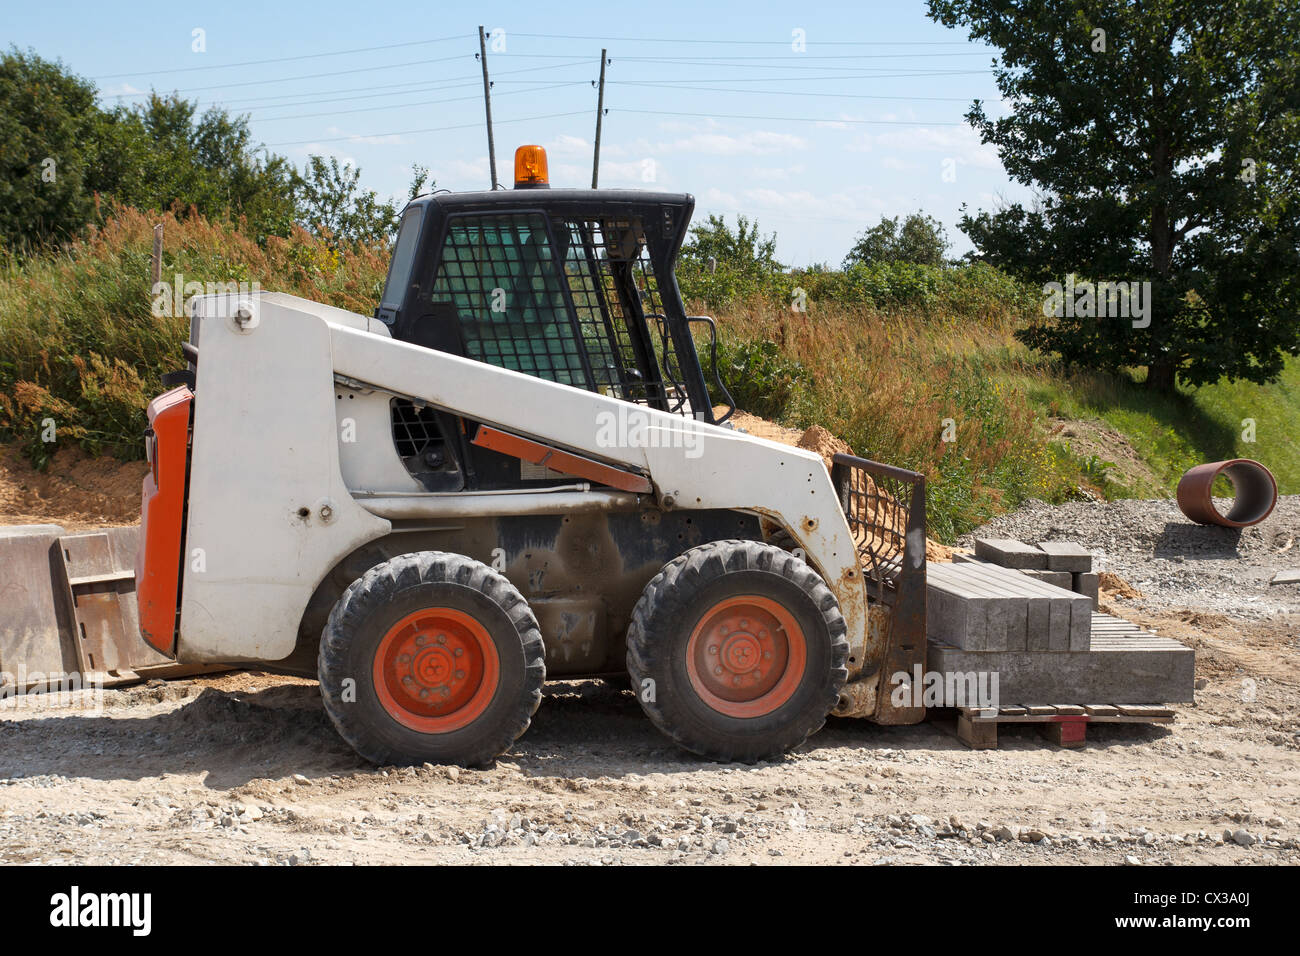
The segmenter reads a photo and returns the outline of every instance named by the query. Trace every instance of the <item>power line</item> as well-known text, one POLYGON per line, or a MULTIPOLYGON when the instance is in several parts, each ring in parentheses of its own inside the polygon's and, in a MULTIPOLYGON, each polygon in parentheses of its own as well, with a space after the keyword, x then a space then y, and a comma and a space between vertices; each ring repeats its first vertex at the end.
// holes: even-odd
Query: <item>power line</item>
MULTIPOLYGON (((301 97, 309 95, 303 92, 242 100, 233 104, 218 100, 211 101, 200 105, 209 106, 220 105, 224 110, 241 112, 251 110, 315 105, 319 103, 335 102, 422 93, 438 90, 457 89, 477 85, 474 81, 450 83, 437 81, 422 80, 418 81, 379 87, 363 87, 354 89, 380 89, 386 92, 370 93, 358 95, 335 97, 324 96, 298 100, 294 102, 270 103, 254 106, 245 106, 244 104, 257 103, 267 99, 284 99, 288 97, 301 97), (396 87, 415 87, 410 89, 396 89, 396 87)), ((348 93, 350 90, 319 91, 324 94, 336 92, 348 93)))
POLYGON ((680 112, 676 111, 635 109, 619 108, 617 112, 658 115, 700 117, 718 119, 742 119, 783 122, 809 122, 829 124, 896 125, 929 127, 934 126, 964 126, 964 123, 883 120, 863 120, 832 118, 746 115, 736 114, 680 112))
POLYGON ((876 68, 857 66, 839 66, 815 64, 749 64, 706 61, 702 60, 689 62, 645 58, 637 62, 650 63, 659 63, 679 68, 686 66, 700 66, 724 68, 742 68, 789 71, 812 70, 834 71, 842 73, 853 73, 864 78, 947 76, 978 74, 988 74, 991 70, 932 70, 919 72, 891 73, 879 71, 891 69, 897 70, 901 67, 886 67, 876 68), (874 70, 865 74, 855 71, 874 70))
MULTIPOLYGON (((813 61, 832 60, 860 60, 908 58, 944 58, 974 56, 988 57, 991 53, 980 51, 967 51, 963 52, 915 53, 863 54, 808 55, 802 54, 779 56, 710 56, 706 59, 726 61, 782 60, 796 59, 813 61)), ((625 55, 619 58, 626 61, 643 61, 652 62, 697 60, 705 58, 696 56, 658 57, 630 56, 625 55)))
MULTIPOLYGON (((790 40, 747 40, 704 38, 662 37, 619 37, 512 32, 510 36, 533 38, 578 40, 608 42, 647 42, 743 45, 773 45, 790 46, 790 40)), ((819 45, 858 45, 865 46, 882 45, 889 46, 922 45, 926 46, 949 45, 966 45, 967 41, 868 41, 836 40, 834 41, 814 41, 819 45)))
MULTIPOLYGON (((719 77, 694 77, 677 79, 629 80, 609 81, 624 84, 635 82, 661 84, 664 88, 685 87, 692 84, 711 83, 774 83, 836 81, 864 79, 869 80, 939 76, 948 76, 953 74, 909 73, 905 74, 856 74, 811 76, 719 77)), ((970 71, 974 74, 982 75, 984 71, 970 71)))
MULTIPOLYGON (((651 56, 624 55, 613 59, 625 61, 660 63, 692 63, 710 61, 717 65, 741 65, 758 61, 781 61, 787 63, 795 60, 813 63, 832 60, 836 61, 845 60, 859 61, 886 58, 925 58, 938 57, 942 58, 976 56, 989 57, 989 52, 970 51, 966 52, 912 54, 856 54, 810 55, 805 54, 734 56, 713 55, 651 56)), ((570 53, 516 53, 504 54, 511 59, 562 59, 570 57, 570 53)))
POLYGON ((453 40, 470 39, 468 34, 406 42, 322 53, 243 61, 234 63, 174 68, 161 70, 128 72, 103 75, 91 78, 95 80, 115 79, 123 77, 162 73, 174 73, 233 68, 247 66, 286 62, 333 56, 338 56, 446 42, 453 40))
MULTIPOLYGON (((415 135, 427 133, 470 128, 480 128, 481 123, 473 123, 420 129, 368 134, 351 134, 344 136, 324 139, 316 138, 298 141, 266 144, 267 148, 344 141, 382 138, 392 136, 415 135)), ((509 120, 494 120, 494 125, 523 122, 580 115, 590 115, 588 109, 574 111, 525 117, 509 120)))
MULTIPOLYGON (((445 57, 345 70, 335 70, 322 73, 248 81, 236 83, 228 83, 174 90, 170 92, 181 93, 196 92, 217 89, 233 89, 233 88, 324 77, 329 77, 384 70, 390 70, 412 66, 431 64, 472 57, 470 53, 445 57)), ((116 94, 120 96, 147 95, 143 93, 135 94, 116 94)))
MULTIPOLYGON (((301 91, 250 98, 237 102, 241 104, 259 102, 269 99, 281 99, 297 97, 314 97, 293 103, 271 104, 282 106, 310 105, 317 102, 329 102, 350 99, 369 98, 360 96, 340 97, 336 100, 317 98, 322 95, 337 93, 352 93, 371 90, 391 90, 401 87, 420 87, 420 89, 408 90, 403 92, 424 92, 437 88, 449 89, 479 84, 480 76, 449 77, 432 80, 427 79, 394 84, 316 91, 301 91), (465 83, 455 82, 465 79, 465 83)), ((589 58, 565 64, 551 64, 498 72, 496 76, 503 76, 565 68, 569 66, 589 65, 589 58)), ((236 105, 217 100, 202 105, 221 105, 227 109, 234 109, 236 105)), ((531 81, 520 80, 492 81, 512 83, 521 82, 550 83, 549 79, 531 81)))
POLYGON ((973 97, 936 97, 901 95, 863 94, 805 91, 740 89, 733 89, 670 83, 661 81, 612 81, 608 83, 624 86, 650 87, 696 91, 751 94, 796 96, 803 97, 820 97, 870 99, 893 101, 925 101, 969 103, 973 97))
MULTIPOLYGON (((285 120, 295 120, 325 116, 338 116, 366 112, 375 112, 387 110, 477 100, 482 99, 479 94, 466 96, 365 107, 347 110, 328 110, 324 112, 283 116, 257 117, 258 122, 269 122, 285 120)), ((555 88, 577 85, 587 86, 586 80, 561 82, 528 89, 494 93, 494 98, 509 95, 517 95, 523 93, 533 93, 555 88)))
MULTIPOLYGON (((435 89, 450 89, 477 84, 481 79, 467 75, 431 80, 408 81, 404 83, 330 90, 315 91, 322 94, 347 93, 359 90, 393 90, 399 87, 418 87, 414 89, 399 92, 425 92, 435 89)), ((278 106, 286 107, 312 105, 318 102, 330 102, 349 99, 370 98, 366 96, 340 97, 336 99, 320 98, 310 91, 299 91, 291 93, 277 94, 240 100, 233 104, 219 99, 209 100, 198 105, 207 107, 216 106, 229 110, 239 110, 243 104, 261 102, 270 99, 283 99, 295 97, 307 97, 296 102, 266 104, 271 107, 278 106)), ((589 59, 576 60, 566 64, 551 64, 501 72, 496 75, 508 75, 558 69, 579 65, 590 65, 589 59)), ((118 94, 115 98, 131 95, 145 96, 150 94, 141 93, 137 94, 118 94)), ((274 83, 281 80, 272 79, 263 82, 274 83)), ((526 82, 514 80, 498 81, 494 82, 526 82)), ((537 83, 549 83, 551 80, 538 80, 537 83)), ((372 95, 392 95, 387 92, 372 95)), ((223 89, 226 87, 210 87, 216 89, 223 89)), ((185 91, 178 90, 173 92, 180 93, 185 91)))

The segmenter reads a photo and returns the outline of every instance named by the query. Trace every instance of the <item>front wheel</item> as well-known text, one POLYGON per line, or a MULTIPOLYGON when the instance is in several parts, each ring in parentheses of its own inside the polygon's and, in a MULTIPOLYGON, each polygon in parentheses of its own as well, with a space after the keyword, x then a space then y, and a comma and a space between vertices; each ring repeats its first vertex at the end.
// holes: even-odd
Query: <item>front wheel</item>
POLYGON ((539 704, 545 673, 543 644, 535 617, 524 598, 508 580, 482 563, 458 554, 419 551, 377 565, 351 585, 337 602, 322 635, 317 669, 325 708, 340 735, 362 756, 375 764, 452 763, 474 766, 490 762, 525 732, 539 704))
POLYGON ((802 560, 774 545, 750 541, 720 541, 689 550, 670 563, 647 585, 634 611, 628 634, 628 669, 643 709, 660 730, 689 751, 718 760, 751 762, 787 752, 821 728, 847 678, 847 629, 836 600, 821 578, 802 560))

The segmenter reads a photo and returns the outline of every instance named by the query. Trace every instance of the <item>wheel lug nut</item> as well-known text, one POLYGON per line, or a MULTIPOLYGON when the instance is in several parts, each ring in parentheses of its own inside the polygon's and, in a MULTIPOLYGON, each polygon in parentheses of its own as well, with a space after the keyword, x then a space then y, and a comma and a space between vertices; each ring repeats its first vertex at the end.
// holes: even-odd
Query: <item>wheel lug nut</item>
POLYGON ((447 641, 446 634, 440 634, 436 636, 435 641, 440 645, 445 645, 447 641))
POLYGON ((455 678, 458 680, 463 680, 466 676, 464 670, 457 670, 455 673, 455 678))
POLYGON ((719 676, 723 673, 723 669, 719 666, 714 666, 714 672, 715 676, 719 676))
POLYGON ((708 646, 708 653, 715 655, 719 652, 719 648, 717 644, 713 644, 708 646))
POLYGON ((415 638, 415 642, 417 646, 423 646, 427 644, 428 640, 427 635, 419 635, 415 638))
POLYGON ((737 676, 733 678, 733 686, 739 686, 741 683, 741 676, 737 676))
POLYGON ((458 657, 463 656, 464 652, 463 648, 458 647, 454 649, 454 656, 458 657))

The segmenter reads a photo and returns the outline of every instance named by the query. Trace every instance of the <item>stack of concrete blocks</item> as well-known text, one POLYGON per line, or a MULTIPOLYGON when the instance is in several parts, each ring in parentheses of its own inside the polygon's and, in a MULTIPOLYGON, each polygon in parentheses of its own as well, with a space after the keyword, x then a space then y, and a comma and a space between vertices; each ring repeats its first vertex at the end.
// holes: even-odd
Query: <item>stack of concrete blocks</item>
MULTIPOLYGON (((1125 622, 1096 612, 1097 576, 1091 569, 1091 555, 1077 545, 1050 541, 1036 547, 1013 540, 979 539, 974 556, 958 555, 952 564, 927 564, 927 622, 929 670, 945 675, 945 685, 961 686, 960 675, 997 673, 999 702, 1004 705, 1123 704, 1173 703, 1193 700, 1193 650, 1125 622)), ((972 706, 971 702, 944 699, 949 706, 972 706)))
POLYGON ((1036 546, 1026 544, 1014 539, 977 539, 974 557, 960 553, 954 556, 954 562, 981 561, 1012 569, 1061 588, 1090 596, 1094 610, 1098 608, 1099 575, 1092 570, 1092 554, 1074 542, 1056 541, 1043 542, 1036 546))

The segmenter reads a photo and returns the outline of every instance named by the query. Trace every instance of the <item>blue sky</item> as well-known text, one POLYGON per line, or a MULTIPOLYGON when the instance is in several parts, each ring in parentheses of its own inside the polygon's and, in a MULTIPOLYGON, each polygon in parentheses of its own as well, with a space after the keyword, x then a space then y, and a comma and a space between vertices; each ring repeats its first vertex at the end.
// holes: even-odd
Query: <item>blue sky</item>
POLYGON ((600 47, 609 49, 600 184, 692 192, 697 198, 696 222, 710 213, 747 215, 778 235, 778 256, 786 263, 839 262, 857 234, 880 219, 921 209, 945 224, 959 254, 970 246, 954 226, 963 202, 976 209, 1027 196, 962 119, 973 97, 1000 102, 990 69, 993 51, 929 21, 921 1, 735 5, 717 10, 675 0, 650 5, 501 3, 322 3, 134 3, 128 8, 96 2, 6 4, 0 43, 33 49, 96 81, 106 102, 135 102, 152 87, 247 114, 257 140, 301 166, 310 153, 334 154, 361 167, 363 184, 385 196, 405 194, 412 162, 427 166, 441 188, 486 188, 489 178, 478 60, 477 25, 493 30, 497 50, 489 49, 499 176, 509 182, 515 145, 538 142, 547 147, 555 186, 589 186, 600 47), (205 50, 195 52, 197 29, 205 50))

